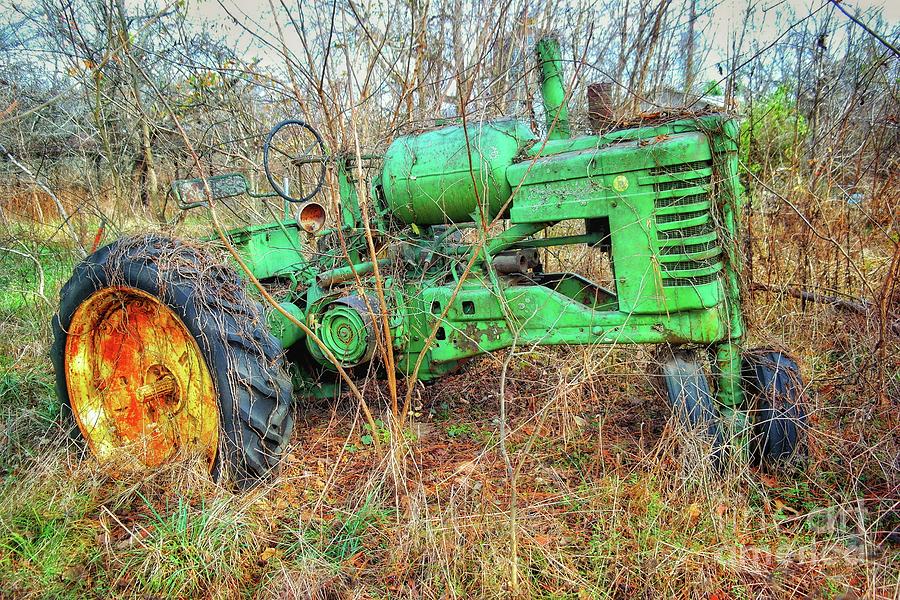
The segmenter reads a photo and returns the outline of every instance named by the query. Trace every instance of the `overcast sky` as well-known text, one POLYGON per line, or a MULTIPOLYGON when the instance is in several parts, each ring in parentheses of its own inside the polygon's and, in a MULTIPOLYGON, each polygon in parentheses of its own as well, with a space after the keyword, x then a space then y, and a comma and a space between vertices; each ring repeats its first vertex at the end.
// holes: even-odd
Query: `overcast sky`
MULTIPOLYGON (((265 62, 278 62, 273 52, 265 50, 263 45, 253 41, 240 26, 234 23, 228 13, 239 19, 243 25, 275 42, 275 36, 266 36, 264 32, 275 32, 273 19, 267 3, 259 0, 220 0, 196 0, 188 2, 188 16, 198 24, 206 23, 231 40, 237 49, 259 57, 265 62)), ((699 29, 710 45, 710 53, 701 69, 700 80, 717 79, 716 65, 727 57, 733 35, 741 27, 748 0, 718 0, 710 13, 702 18, 699 29)), ((789 8, 798 20, 826 4, 829 0, 752 0, 757 7, 752 30, 752 39, 762 47, 776 39, 791 23, 786 16, 789 8)), ((869 9, 879 9, 891 28, 900 22, 900 0, 846 0, 841 4, 852 14, 869 9)), ((287 26, 285 33, 288 44, 292 45, 293 30, 287 26)), ((839 23, 847 20, 844 15, 837 14, 836 18, 839 23)), ((834 39, 832 43, 840 43, 841 39, 834 39)), ((826 7, 820 13, 833 9, 826 7)))
MULTIPOLYGON (((757 18, 762 19, 752 33, 762 47, 773 41, 791 24, 780 21, 777 15, 780 8, 786 5, 790 7, 797 18, 802 18, 829 2, 826 0, 762 0, 758 5, 757 18)), ((711 61, 722 60, 729 45, 730 36, 740 28, 746 6, 748 0, 720 0, 711 17, 711 27, 704 33, 712 44, 712 52, 711 61)), ((868 9, 880 9, 883 17, 892 27, 900 21, 900 0, 844 0, 841 5, 849 12, 855 15, 868 9)), ((835 22, 842 23, 849 21, 845 15, 837 13, 835 22)), ((832 9, 826 6, 820 14, 832 9)))

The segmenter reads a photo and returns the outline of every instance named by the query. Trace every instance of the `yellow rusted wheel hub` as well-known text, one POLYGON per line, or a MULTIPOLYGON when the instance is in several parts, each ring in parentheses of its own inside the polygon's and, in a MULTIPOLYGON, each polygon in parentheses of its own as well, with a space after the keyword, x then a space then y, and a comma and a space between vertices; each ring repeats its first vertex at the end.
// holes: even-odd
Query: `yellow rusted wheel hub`
POLYGON ((214 383, 197 342, 177 315, 157 298, 141 290, 128 287, 109 287, 95 292, 75 310, 67 335, 65 355, 65 375, 70 403, 79 428, 94 454, 102 460, 136 459, 147 466, 156 466, 180 453, 202 454, 212 468, 218 444, 219 412, 214 383))

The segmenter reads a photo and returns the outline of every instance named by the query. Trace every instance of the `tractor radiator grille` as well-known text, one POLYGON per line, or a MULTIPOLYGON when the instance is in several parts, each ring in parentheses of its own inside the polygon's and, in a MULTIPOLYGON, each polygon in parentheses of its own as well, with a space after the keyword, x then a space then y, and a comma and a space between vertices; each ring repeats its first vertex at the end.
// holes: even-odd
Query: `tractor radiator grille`
POLYGON ((688 254, 700 252, 704 252, 718 248, 718 240, 714 240, 695 244, 688 243, 688 244, 664 246, 660 247, 660 255, 683 254, 688 254))
POLYGON ((672 223, 700 217, 708 215, 709 211, 707 210, 703 210, 699 211, 692 211, 681 213, 674 213, 657 215, 656 219, 658 224, 672 223))
POLYGON ((656 195, 655 203, 658 247, 663 287, 691 287, 717 282, 722 269, 722 255, 714 218, 710 208, 711 171, 712 161, 700 161, 653 168, 648 173, 656 195), (698 188, 702 188, 702 193, 698 193, 698 188))
POLYGON ((656 183, 655 186, 656 191, 662 191, 675 190, 695 187, 698 185, 708 184, 709 180, 708 177, 704 183, 703 180, 681 180, 665 181, 656 183))
POLYGON ((708 168, 712 165, 710 161, 696 161, 692 162, 680 163, 667 166, 657 167, 649 170, 649 175, 653 176, 680 173, 708 168))
POLYGON ((679 271, 710 267, 717 265, 720 261, 719 255, 711 257, 685 261, 678 261, 669 263, 665 263, 665 268, 669 271, 679 271))
POLYGON ((667 284, 664 280, 664 287, 698 286, 716 282, 719 278, 719 273, 713 273, 713 274, 691 277, 678 278, 679 283, 673 283, 667 284))
POLYGON ((658 231, 658 237, 660 241, 683 240, 684 244, 690 243, 690 238, 715 232, 715 227, 711 219, 702 224, 664 231, 658 231))
POLYGON ((667 198, 658 198, 655 203, 658 208, 665 208, 675 206, 682 206, 699 202, 703 202, 709 198, 706 194, 695 194, 693 195, 675 196, 667 198))

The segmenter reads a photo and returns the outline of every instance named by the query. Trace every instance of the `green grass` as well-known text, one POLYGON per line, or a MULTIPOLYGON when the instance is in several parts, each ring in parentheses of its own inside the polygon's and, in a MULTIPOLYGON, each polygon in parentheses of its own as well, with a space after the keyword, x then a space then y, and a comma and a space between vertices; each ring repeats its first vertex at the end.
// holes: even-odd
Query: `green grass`
MULTIPOLYGON (((43 590, 47 597, 78 597, 87 590, 82 577, 100 557, 100 549, 95 545, 96 532, 90 524, 89 516, 96 507, 95 498, 90 490, 64 478, 66 474, 60 468, 37 474, 33 470, 20 466, 21 475, 13 473, 5 477, 0 485, 0 579, 6 582, 5 588, 25 593, 29 590, 43 590)), ((56 453, 49 458, 55 461, 65 458, 56 453)))
POLYGON ((148 516, 135 524, 121 543, 123 548, 110 557, 115 567, 114 579, 119 586, 170 597, 179 595, 193 597, 201 595, 230 577, 222 575, 242 561, 242 557, 257 546, 254 529, 249 520, 240 519, 241 512, 216 510, 228 504, 202 501, 195 506, 184 498, 171 499, 165 504, 157 508, 142 495, 138 494, 143 503, 148 516))
POLYGON ((374 496, 369 496, 359 509, 338 516, 329 523, 321 523, 305 530, 302 537, 314 548, 319 556, 337 565, 364 550, 376 550, 381 547, 381 540, 378 534, 378 528, 386 524, 391 512, 380 506, 374 500, 374 496))
POLYGON ((3 291, 0 295, 0 315, 14 315, 22 311, 30 311, 35 308, 44 309, 47 303, 54 306, 56 302, 56 291, 68 278, 76 261, 74 252, 64 246, 39 244, 32 248, 25 245, 4 250, 0 248, 0 287, 3 291))

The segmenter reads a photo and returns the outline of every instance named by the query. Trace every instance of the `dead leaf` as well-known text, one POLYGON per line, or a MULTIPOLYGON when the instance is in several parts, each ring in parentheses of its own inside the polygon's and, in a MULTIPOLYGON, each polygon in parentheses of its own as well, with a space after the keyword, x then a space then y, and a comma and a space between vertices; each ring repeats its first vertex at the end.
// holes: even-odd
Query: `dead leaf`
POLYGON ((778 486, 778 480, 774 477, 770 475, 761 473, 759 476, 760 481, 768 487, 772 488, 778 486))
POLYGON ((794 515, 798 515, 799 514, 797 510, 787 505, 780 500, 776 498, 774 501, 776 511, 782 511, 785 513, 790 513, 794 515))
POLYGON ((686 510, 686 514, 690 525, 694 526, 698 523, 701 512, 700 507, 698 503, 694 502, 689 505, 686 510))
POLYGON ((278 554, 278 549, 271 547, 267 547, 261 554, 259 558, 260 562, 267 562, 278 554))
POLYGON ((86 566, 79 564, 74 565, 70 565, 65 568, 62 573, 62 577, 70 581, 75 581, 83 579, 87 572, 86 566))

